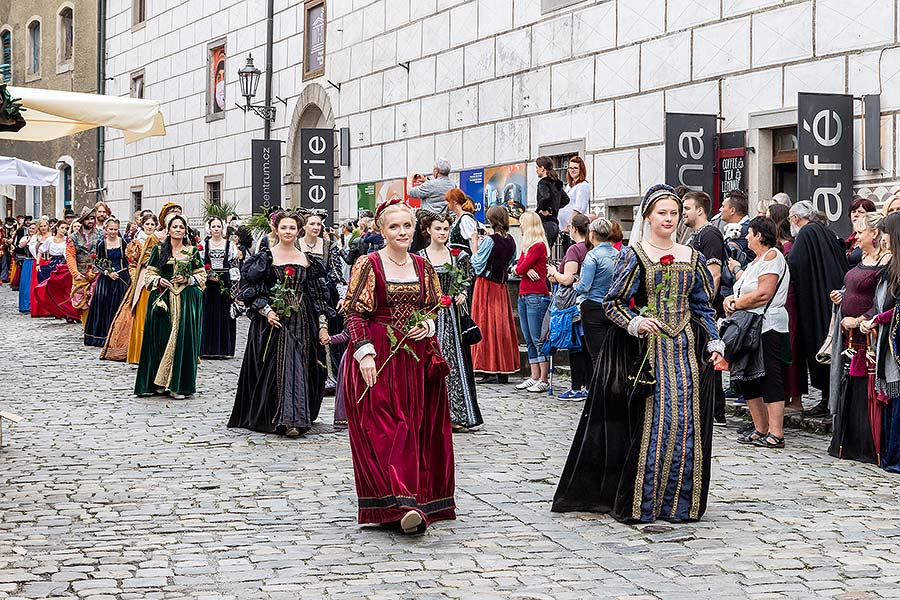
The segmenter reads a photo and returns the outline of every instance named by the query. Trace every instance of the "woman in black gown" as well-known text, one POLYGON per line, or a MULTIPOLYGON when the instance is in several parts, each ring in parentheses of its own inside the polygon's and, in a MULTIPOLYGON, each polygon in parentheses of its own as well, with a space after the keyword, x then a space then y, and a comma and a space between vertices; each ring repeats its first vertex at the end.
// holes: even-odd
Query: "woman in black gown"
POLYGON ((317 418, 323 397, 326 373, 325 344, 328 340, 325 271, 323 263, 295 248, 297 236, 303 225, 303 217, 290 213, 281 213, 275 219, 274 224, 278 242, 270 249, 265 247, 243 264, 240 298, 247 308, 251 323, 233 410, 227 427, 239 427, 267 433, 276 433, 294 437, 308 430, 317 418), (278 283, 289 291, 282 297, 293 309, 288 315, 277 312, 276 290, 278 283))
POLYGON ((223 237, 224 227, 222 220, 217 217, 210 217, 207 222, 208 235, 201 250, 208 275, 203 295, 203 316, 201 349, 200 354, 201 358, 230 358, 234 356, 236 339, 236 321, 231 315, 232 300, 232 282, 239 278, 237 271, 238 252, 230 239, 223 237))

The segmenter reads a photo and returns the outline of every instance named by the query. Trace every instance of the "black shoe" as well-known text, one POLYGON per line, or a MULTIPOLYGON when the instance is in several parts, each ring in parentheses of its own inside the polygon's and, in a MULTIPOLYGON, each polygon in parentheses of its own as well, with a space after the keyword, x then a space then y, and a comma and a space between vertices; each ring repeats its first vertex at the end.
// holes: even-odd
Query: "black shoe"
POLYGON ((499 374, 501 375, 497 375, 497 383, 500 384, 504 384, 504 385, 509 383, 509 376, 506 374, 499 374))
POLYGON ((822 418, 830 416, 830 411, 828 406, 828 402, 821 402, 813 408, 807 411, 804 411, 804 416, 812 418, 822 418))
POLYGON ((727 420, 725 416, 715 416, 714 419, 714 425, 717 426, 723 426, 727 425, 727 420))
POLYGON ((490 375, 486 375, 477 381, 480 384, 495 384, 499 383, 499 377, 495 373, 490 375))

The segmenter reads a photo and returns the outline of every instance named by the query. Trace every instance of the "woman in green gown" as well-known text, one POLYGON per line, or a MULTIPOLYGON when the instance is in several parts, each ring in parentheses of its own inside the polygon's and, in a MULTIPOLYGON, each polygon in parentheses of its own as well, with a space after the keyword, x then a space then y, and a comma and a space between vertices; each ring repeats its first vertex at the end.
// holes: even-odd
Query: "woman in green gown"
POLYGON ((134 393, 138 395, 171 394, 172 398, 181 399, 196 392, 196 373, 201 342, 202 294, 206 280, 206 274, 200 254, 195 247, 189 245, 187 221, 181 215, 173 215, 168 222, 166 240, 154 248, 150 257, 144 283, 150 292, 144 330, 144 336, 134 393))

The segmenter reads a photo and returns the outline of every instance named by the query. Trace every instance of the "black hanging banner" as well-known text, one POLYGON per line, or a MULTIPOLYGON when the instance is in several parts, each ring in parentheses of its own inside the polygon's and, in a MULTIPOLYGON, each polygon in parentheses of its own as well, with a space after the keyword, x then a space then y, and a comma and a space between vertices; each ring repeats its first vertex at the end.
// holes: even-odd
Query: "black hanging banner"
POLYGON ((252 209, 253 213, 258 213, 264 210, 281 206, 281 140, 265 140, 253 139, 251 143, 251 167, 252 209))
POLYGON ((328 217, 334 216, 334 133, 333 129, 305 128, 301 130, 300 166, 301 174, 301 208, 326 210, 328 217))
POLYGON ((714 174, 716 157, 715 142, 717 127, 717 115, 674 113, 665 113, 665 147, 666 183, 674 187, 684 185, 694 190, 703 191, 715 198, 715 178, 714 174))
POLYGON ((851 95, 830 94, 798 93, 798 196, 800 200, 810 200, 815 208, 825 214, 832 229, 841 237, 847 237, 853 229, 849 219, 848 208, 853 195, 853 99, 851 95))

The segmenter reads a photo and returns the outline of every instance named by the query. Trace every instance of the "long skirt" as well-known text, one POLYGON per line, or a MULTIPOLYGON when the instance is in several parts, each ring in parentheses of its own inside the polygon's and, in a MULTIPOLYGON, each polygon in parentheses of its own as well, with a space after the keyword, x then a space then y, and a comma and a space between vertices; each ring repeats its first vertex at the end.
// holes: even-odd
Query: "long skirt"
POLYGON ((482 277, 478 277, 475 284, 471 316, 483 333, 483 340, 472 348, 472 361, 474 372, 508 374, 518 372, 520 368, 520 361, 518 343, 513 312, 506 285, 490 281, 482 277))
POLYGON ((222 292, 222 281, 207 281, 206 287, 203 293, 203 318, 201 348, 200 354, 201 358, 226 358, 235 356, 236 332, 236 323, 230 313, 232 302, 231 295, 222 292))
POLYGON ((168 390, 175 394, 188 395, 196 392, 196 376, 199 354, 202 302, 201 291, 196 287, 187 287, 177 295, 168 290, 162 296, 161 302, 166 309, 152 308, 161 295, 156 289, 149 296, 140 361, 136 378, 134 393, 138 395, 168 390))
POLYGON ((869 412, 868 377, 856 377, 845 374, 835 409, 832 438, 828 451, 831 456, 868 463, 878 464, 878 450, 875 446, 869 412))
POLYGON ((345 381, 347 368, 354 360, 352 356, 348 356, 346 349, 339 363, 338 370, 336 374, 336 380, 334 410, 333 425, 335 429, 344 430, 348 428, 346 406, 345 381))
POLYGON ((449 364, 450 370, 447 381, 451 420, 453 424, 467 428, 474 428, 484 423, 478 404, 470 348, 462 343, 459 327, 459 307, 454 305, 439 312, 437 318, 437 337, 442 354, 449 364))
MULTIPOLYGON (((782 369, 782 374, 785 397, 785 401, 789 402, 791 398, 797 397, 808 393, 808 378, 801 360, 792 360, 789 364, 785 364, 782 369)), ((790 353, 791 357, 799 355, 795 351, 798 345, 797 323, 800 318, 793 286, 790 285, 786 303, 786 309, 789 315, 790 331, 790 353)))
POLYGON ((883 409, 882 414, 881 449, 881 467, 889 472, 900 473, 900 398, 895 398, 889 400, 883 409))
POLYGON ((10 286, 13 291, 18 291, 21 278, 21 273, 22 261, 19 259, 13 258, 11 262, 10 271, 10 286))
POLYGON ((100 360, 125 361, 127 357, 130 343, 132 329, 134 325, 134 315, 132 309, 132 303, 136 288, 136 282, 132 281, 125 293, 113 319, 107 338, 100 355, 100 360))
POLYGON ((628 374, 636 372, 645 355, 638 341, 614 325, 603 342, 587 400, 553 502, 553 512, 582 511, 608 513, 623 522, 647 522, 659 519, 675 522, 698 520, 705 512, 709 488, 713 400, 709 385, 700 377, 698 360, 706 343, 689 327, 675 338, 657 338, 650 360, 656 374, 656 384, 647 386, 652 390, 647 397, 644 385, 635 388, 628 374))
POLYGON ((32 283, 34 268, 34 259, 29 258, 23 261, 19 270, 20 274, 18 291, 19 293, 19 311, 23 313, 30 312, 32 288, 32 283))
MULTIPOLYGON (((359 523, 394 523, 411 510, 418 511, 427 524, 438 520, 455 519, 455 482, 452 433, 446 387, 447 368, 433 340, 409 341, 420 362, 405 352, 395 354, 380 374, 375 385, 367 391, 357 364, 353 358, 355 348, 352 343, 347 350, 344 388, 358 504, 359 523), (431 368, 431 379, 426 379, 426 364, 443 364, 443 369, 431 368)), ((387 357, 390 353, 390 343, 384 324, 369 322, 370 337, 378 357, 387 357)))
POLYGON ((141 288, 139 292, 139 298, 137 303, 134 307, 133 323, 130 334, 127 355, 127 362, 130 364, 139 364, 148 304, 148 300, 150 293, 146 288, 141 288))
POLYGON ((41 302, 36 293, 39 284, 42 280, 42 268, 44 273, 49 277, 49 273, 46 269, 47 265, 42 265, 36 260, 33 265, 32 272, 29 313, 30 312, 32 318, 42 318, 51 316, 47 309, 41 302))
POLYGON ((49 297, 48 290, 48 286, 52 275, 58 267, 62 265, 65 268, 63 257, 55 257, 41 264, 37 270, 37 282, 34 288, 31 305, 31 317, 50 317, 57 316, 53 302, 49 297))
POLYGON ((80 312, 73 308, 71 301, 72 278, 66 264, 59 264, 53 271, 48 279, 40 284, 38 294, 46 299, 46 307, 52 316, 62 319, 77 320, 81 317, 80 312))
POLYGON ((127 272, 122 273, 117 281, 105 275, 100 275, 96 284, 90 305, 84 333, 84 343, 88 346, 104 347, 110 328, 130 284, 130 278, 127 272))
POLYGON ((228 427, 238 427, 266 433, 283 433, 287 428, 294 427, 302 431, 308 430, 318 416, 324 394, 324 383, 327 372, 324 348, 318 342, 315 318, 310 307, 303 303, 300 312, 282 320, 282 328, 271 328, 266 319, 258 315, 253 316, 238 382, 235 400, 228 427))

